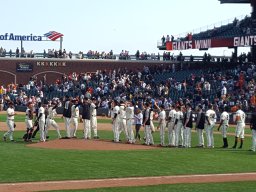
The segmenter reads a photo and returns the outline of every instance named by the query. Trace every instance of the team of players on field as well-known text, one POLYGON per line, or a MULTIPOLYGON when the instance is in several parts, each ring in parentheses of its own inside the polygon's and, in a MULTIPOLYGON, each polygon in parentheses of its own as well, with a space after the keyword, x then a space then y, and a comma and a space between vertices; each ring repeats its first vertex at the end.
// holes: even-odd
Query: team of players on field
MULTIPOLYGON (((110 114, 111 113, 114 142, 120 142, 120 134, 124 132, 127 143, 133 143, 141 139, 140 134, 140 129, 143 125, 145 134, 145 145, 154 145, 154 140, 152 134, 155 130, 153 122, 154 116, 154 111, 158 110, 158 124, 157 128, 160 129, 160 146, 166 146, 165 141, 165 130, 167 127, 168 147, 180 147, 191 148, 191 132, 193 125, 193 121, 195 121, 195 127, 197 131, 198 139, 198 147, 205 147, 204 143, 203 130, 205 130, 207 143, 207 148, 214 148, 214 141, 213 132, 217 117, 212 105, 210 103, 207 111, 203 113, 202 106, 197 106, 196 111, 197 116, 195 116, 189 103, 184 106, 172 106, 167 117, 164 106, 159 106, 154 102, 145 102, 142 112, 133 102, 119 102, 115 99, 111 104, 110 114), (134 136, 133 127, 135 125, 136 134, 134 136)), ((84 123, 84 139, 91 139, 92 131, 95 139, 99 138, 97 134, 97 118, 96 116, 97 102, 95 98, 90 99, 84 98, 80 103, 77 99, 66 98, 64 105, 63 116, 65 124, 66 138, 76 138, 76 133, 79 121, 84 123), (81 114, 78 112, 81 107, 81 114)), ((24 141, 30 141, 35 135, 38 130, 40 133, 40 141, 45 142, 47 138, 49 128, 52 126, 57 130, 58 138, 62 138, 59 127, 54 118, 57 114, 56 109, 59 103, 53 101, 47 105, 38 103, 38 108, 34 125, 33 126, 33 104, 29 102, 26 112, 26 116, 25 120, 27 131, 24 137, 24 141), (37 124, 37 130, 32 129, 37 124)), ((243 148, 245 121, 246 116, 238 104, 234 119, 236 124, 235 141, 233 148, 236 148, 240 137, 240 144, 239 148, 243 148)), ((230 116, 224 107, 220 117, 220 123, 217 129, 221 131, 223 139, 223 148, 228 148, 227 133, 230 116)), ((3 139, 6 141, 8 135, 12 142, 15 125, 14 120, 15 113, 13 103, 10 103, 7 112, 7 125, 9 129, 4 135, 3 139)), ((256 151, 256 116, 254 112, 250 126, 252 130, 252 151, 256 151)))
MULTIPOLYGON (((126 138, 129 143, 134 143, 137 138, 140 139, 138 132, 141 125, 144 126, 145 136, 145 145, 154 145, 152 134, 154 131, 153 119, 154 113, 153 107, 157 109, 159 113, 158 118, 158 129, 160 129, 160 146, 166 146, 165 141, 165 128, 167 127, 168 147, 180 147, 191 148, 191 132, 194 118, 196 122, 195 124, 198 136, 198 147, 204 147, 203 129, 206 132, 207 148, 214 148, 214 141, 213 132, 217 116, 211 104, 208 106, 208 110, 204 113, 200 104, 197 108, 197 117, 195 117, 190 104, 183 106, 171 106, 168 116, 167 116, 163 106, 157 106, 157 104, 145 103, 143 114, 140 109, 136 109, 131 102, 126 103, 122 102, 119 106, 117 101, 114 101, 112 106, 111 115, 113 124, 114 142, 119 142, 119 137, 121 132, 124 131, 126 138), (136 136, 134 137, 132 125, 133 119, 135 124, 136 136)), ((241 142, 239 148, 243 146, 245 122, 245 114, 241 109, 239 105, 235 117, 236 126, 235 139, 235 143, 233 148, 237 148, 237 144, 239 137, 241 142)), ((229 125, 229 114, 224 108, 220 118, 220 123, 218 127, 222 134, 223 138, 223 148, 228 148, 227 133, 227 129, 229 125)), ((252 151, 253 149, 255 151, 256 144, 254 135, 252 151)), ((256 129, 252 122, 251 128, 255 131, 256 129)))

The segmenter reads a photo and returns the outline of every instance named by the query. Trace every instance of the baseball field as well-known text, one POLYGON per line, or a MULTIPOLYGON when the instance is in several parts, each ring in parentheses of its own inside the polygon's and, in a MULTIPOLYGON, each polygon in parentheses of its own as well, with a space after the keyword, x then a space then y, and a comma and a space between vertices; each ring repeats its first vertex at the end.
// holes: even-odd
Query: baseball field
MULTIPOLYGON (((20 114, 15 117, 17 126, 14 135, 15 142, 0 140, 0 147, 1 169, 0 174, 0 192, 11 191, 19 192, 38 191, 74 191, 78 192, 85 191, 168 191, 183 191, 187 192, 202 191, 256 191, 256 153, 249 151, 251 144, 251 131, 247 128, 243 149, 221 149, 222 143, 222 139, 220 133, 216 131, 214 136, 215 140, 215 149, 199 148, 193 147, 189 149, 179 148, 162 148, 155 146, 142 146, 143 142, 132 145, 123 143, 117 144, 111 142, 113 135, 111 129, 110 119, 104 118, 98 119, 98 126, 100 139, 86 141, 82 139, 83 135, 82 123, 79 127, 77 139, 57 139, 56 131, 52 128, 49 133, 49 141, 42 143, 38 143, 39 133, 36 138, 32 143, 24 143, 22 137, 25 131, 24 114, 20 114)), ((5 115, 1 113, 0 118, 1 137, 7 129, 5 121, 5 115)), ((230 148, 234 143, 234 128, 230 127, 228 138, 230 148)), ((62 135, 65 136, 63 120, 59 117, 57 121, 61 128, 62 135)), ((160 144, 160 137, 158 131, 154 133, 154 139, 156 144, 160 144)), ((192 140, 192 146, 197 146, 197 135, 193 131, 192 140)), ((122 134, 122 141, 124 141, 124 135, 122 134)), ((142 136, 144 131, 141 130, 142 136)))

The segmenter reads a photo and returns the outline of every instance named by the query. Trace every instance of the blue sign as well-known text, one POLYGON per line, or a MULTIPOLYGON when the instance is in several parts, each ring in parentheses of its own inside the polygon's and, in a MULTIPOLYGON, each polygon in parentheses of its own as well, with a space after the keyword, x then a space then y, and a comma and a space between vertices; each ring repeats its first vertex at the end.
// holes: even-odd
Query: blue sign
POLYGON ((33 72, 33 64, 31 63, 17 63, 16 66, 16 71, 19 72, 33 72))
POLYGON ((12 33, 8 34, 8 33, 3 34, 5 35, 0 35, 0 40, 6 40, 21 41, 42 41, 42 36, 32 35, 34 34, 26 35, 16 35, 12 33))

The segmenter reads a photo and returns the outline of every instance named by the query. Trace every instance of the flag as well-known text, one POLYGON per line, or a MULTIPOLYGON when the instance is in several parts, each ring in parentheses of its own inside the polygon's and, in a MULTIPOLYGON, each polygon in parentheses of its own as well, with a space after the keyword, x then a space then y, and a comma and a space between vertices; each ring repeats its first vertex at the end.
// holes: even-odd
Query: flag
POLYGON ((64 36, 64 35, 55 31, 51 31, 49 32, 44 34, 44 36, 52 40, 53 41, 54 41, 59 38, 63 36, 64 36))

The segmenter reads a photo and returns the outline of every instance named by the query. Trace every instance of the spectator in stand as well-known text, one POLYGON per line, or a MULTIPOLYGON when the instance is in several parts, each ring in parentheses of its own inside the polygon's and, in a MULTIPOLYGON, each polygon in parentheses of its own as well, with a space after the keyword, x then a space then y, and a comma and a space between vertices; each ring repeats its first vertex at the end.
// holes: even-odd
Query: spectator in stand
POLYGON ((16 57, 19 57, 19 48, 17 46, 16 53, 16 57))
POLYGON ((170 42, 170 36, 168 34, 166 37, 166 42, 170 42))
POLYGON ((69 54, 69 58, 72 59, 72 52, 70 50, 69 54))
POLYGON ((12 49, 10 49, 9 54, 10 57, 12 57, 12 49))
POLYGON ((171 35, 171 41, 174 42, 174 37, 175 36, 171 35))
POLYGON ((140 53, 138 49, 135 55, 136 56, 136 60, 139 60, 140 56, 140 53))
POLYGON ((162 46, 164 46, 166 42, 165 40, 165 36, 163 35, 162 39, 161 37, 162 42, 162 46))

